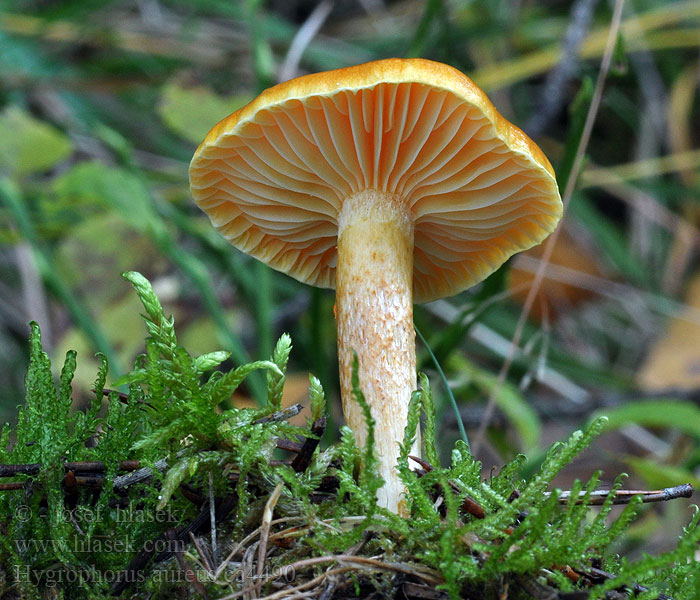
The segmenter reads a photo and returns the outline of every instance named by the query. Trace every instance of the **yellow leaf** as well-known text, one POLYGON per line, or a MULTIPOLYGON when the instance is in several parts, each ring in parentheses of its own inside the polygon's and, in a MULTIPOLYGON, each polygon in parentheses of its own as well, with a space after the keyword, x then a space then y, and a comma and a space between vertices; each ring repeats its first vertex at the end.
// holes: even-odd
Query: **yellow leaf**
POLYGON ((201 86, 185 87, 174 81, 166 84, 161 91, 161 98, 158 108, 158 112, 161 118, 170 129, 185 139, 196 144, 200 143, 213 124, 227 116, 251 100, 249 96, 236 95, 224 97, 217 95, 207 88, 201 86))
POLYGON ((674 388, 689 389, 696 389, 700 387, 700 318, 700 272, 693 277, 687 293, 686 300, 687 307, 681 314, 669 321, 666 333, 655 344, 638 374, 638 381, 641 388, 652 391, 674 388))

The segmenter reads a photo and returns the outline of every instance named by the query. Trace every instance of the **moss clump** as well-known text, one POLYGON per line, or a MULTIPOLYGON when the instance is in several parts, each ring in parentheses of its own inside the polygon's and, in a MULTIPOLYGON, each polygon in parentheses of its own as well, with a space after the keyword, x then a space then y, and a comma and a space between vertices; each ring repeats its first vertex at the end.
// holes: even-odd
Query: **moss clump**
POLYGON ((354 376, 355 399, 365 411, 370 441, 366 449, 358 449, 349 430, 343 427, 339 444, 315 452, 325 413, 324 392, 313 376, 309 393, 313 417, 306 427, 290 426, 280 404, 291 343, 286 334, 279 341, 271 358, 227 370, 215 370, 229 357, 225 351, 193 357, 177 343, 172 317, 167 319, 149 283, 137 273, 127 273, 144 306, 148 335, 145 354, 139 357, 132 372, 114 383, 128 386, 128 393, 106 392, 107 362, 102 356, 92 401, 83 412, 71 409, 71 382, 76 363, 75 353, 68 353, 57 386, 36 325, 32 324, 26 405, 20 411, 16 428, 4 427, 0 447, 1 475, 12 478, 0 494, 0 565, 4 571, 2 597, 69 597, 73 598, 140 597, 265 597, 395 597, 503 598, 577 597, 616 598, 627 592, 654 599, 665 593, 690 599, 700 583, 694 556, 700 537, 697 511, 674 552, 629 563, 607 551, 634 519, 641 499, 634 499, 612 520, 613 493, 597 508, 590 508, 599 477, 575 485, 566 501, 550 482, 600 432, 601 420, 551 449, 538 472, 526 482, 517 475, 524 458, 518 457, 487 482, 465 444, 457 441, 449 468, 438 466, 433 401, 426 376, 413 396, 399 464, 411 516, 408 520, 375 506, 375 492, 382 482, 376 473, 372 442, 372 417, 354 376), (268 402, 259 409, 227 408, 226 401, 254 370, 267 371, 268 402), (427 462, 418 471, 409 454, 422 412, 425 416, 424 452, 427 462), (280 458, 279 447, 295 453, 296 459, 280 458))

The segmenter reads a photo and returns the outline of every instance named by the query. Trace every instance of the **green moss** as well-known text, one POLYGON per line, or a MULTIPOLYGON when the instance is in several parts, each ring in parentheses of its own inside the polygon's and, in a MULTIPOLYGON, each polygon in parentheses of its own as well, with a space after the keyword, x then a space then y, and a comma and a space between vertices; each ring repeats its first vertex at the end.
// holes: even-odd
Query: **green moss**
MULTIPOLYGON (((285 566, 296 565, 294 585, 319 578, 319 586, 335 555, 355 554, 365 560, 342 572, 343 579, 361 595, 373 589, 389 597, 396 592, 395 572, 445 591, 451 599, 466 597, 498 598, 505 586, 512 598, 530 598, 532 586, 568 592, 585 589, 591 598, 602 598, 610 591, 644 583, 654 598, 662 591, 688 598, 699 582, 693 555, 700 540, 697 511, 674 552, 630 562, 608 552, 634 519, 641 501, 634 500, 612 519, 612 494, 601 507, 591 508, 591 495, 598 485, 598 474, 586 483, 576 482, 566 503, 550 484, 559 471, 592 442, 603 426, 603 418, 551 448, 537 473, 527 481, 518 476, 524 457, 518 457, 489 480, 482 479, 482 468, 462 441, 456 442, 448 468, 437 464, 434 409, 428 378, 420 375, 420 389, 413 394, 398 466, 406 486, 410 519, 402 518, 376 506, 375 495, 382 482, 376 471, 373 441, 373 417, 359 387, 356 364, 353 377, 354 397, 361 406, 367 422, 368 446, 358 449, 350 430, 343 427, 338 444, 314 453, 308 467, 299 472, 275 453, 278 440, 316 439, 310 427, 295 427, 278 417, 291 341, 283 335, 269 361, 258 361, 226 371, 216 370, 230 355, 222 351, 192 357, 178 342, 172 318, 166 316, 148 281, 136 273, 126 273, 145 309, 146 350, 129 373, 114 384, 128 386, 128 393, 104 392, 108 374, 106 360, 100 356, 93 400, 84 410, 73 409, 71 384, 76 365, 76 354, 69 351, 56 385, 37 325, 32 323, 25 403, 15 428, 4 427, 0 443, 2 465, 35 465, 12 477, 23 489, 0 491, 0 511, 4 536, 0 536, 0 558, 7 597, 43 597, 49 589, 71 598, 107 598, 113 592, 161 598, 199 594, 186 578, 180 560, 195 570, 211 598, 237 593, 246 585, 241 578, 246 566, 262 570, 261 593, 274 591, 268 581, 284 582, 285 566), (267 371, 268 404, 256 409, 227 408, 227 399, 255 370, 267 371), (274 544, 268 543, 265 564, 256 564, 261 522, 273 488, 282 490, 274 510, 274 544), (207 503, 211 493, 216 499, 218 560, 212 566, 213 544, 201 537, 196 548, 185 527, 203 537, 209 527, 207 503), (408 456, 424 413, 423 454, 434 467, 423 474, 415 471, 408 456), (566 565, 583 575, 596 563, 613 573, 607 581, 581 577, 577 584, 554 567, 566 565), (132 485, 120 462, 130 459, 149 469, 150 476, 132 485), (90 476, 66 467, 66 461, 101 462, 105 467, 90 476), (143 553, 156 543, 166 546, 174 534, 184 540, 175 553, 143 553), (114 587, 118 579, 132 578, 131 586, 114 587), (326 562, 298 563, 314 557, 328 557, 326 562), (240 546, 227 563, 222 558, 240 546)), ((325 393, 313 376, 309 392, 314 422, 325 414, 325 393)))

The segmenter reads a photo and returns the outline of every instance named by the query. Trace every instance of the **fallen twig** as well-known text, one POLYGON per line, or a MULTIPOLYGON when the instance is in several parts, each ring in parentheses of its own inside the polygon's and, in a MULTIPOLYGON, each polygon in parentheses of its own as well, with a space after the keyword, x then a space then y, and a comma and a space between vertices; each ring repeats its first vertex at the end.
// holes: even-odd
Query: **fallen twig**
POLYGON ((275 488, 267 502, 264 510, 260 530, 260 541, 258 547, 258 552, 257 575, 254 587, 258 596, 260 595, 262 587, 262 579, 267 551, 270 530, 274 509, 281 495, 284 486, 281 482, 275 488))
MULTIPOLYGON (((39 463, 29 463, 27 464, 12 464, 0 465, 0 477, 10 477, 22 474, 31 475, 35 475, 40 472, 42 465, 39 463)), ((81 472, 101 472, 106 470, 106 465, 102 462, 90 461, 88 462, 65 462, 63 466, 66 471, 81 472)), ((127 471, 132 471, 139 468, 139 462, 134 460, 127 460, 119 462, 118 470, 127 471)))
MULTIPOLYGON (((607 581, 615 578, 615 575, 598 568, 592 567, 580 571, 590 579, 594 581, 607 581)), ((648 588, 642 585, 634 583, 630 585, 620 586, 624 588, 629 588, 633 591, 635 595, 647 592, 649 592, 648 588)), ((674 600, 671 596, 662 593, 657 595, 655 600, 674 600)))
MULTIPOLYGON (((612 504, 616 505, 623 504, 628 504, 635 496, 641 496, 643 503, 647 503, 667 501, 680 498, 689 498, 694 494, 694 489, 692 485, 688 483, 677 486, 656 490, 647 491, 645 490, 598 490, 591 492, 588 505, 602 505, 612 492, 613 496, 612 504)), ((571 491, 566 491, 561 493, 559 500, 560 504, 568 502, 571 496, 571 491)), ((578 503, 580 504, 586 496, 586 492, 580 492, 578 503)), ((549 495, 549 491, 545 494, 549 495)))
POLYGON ((205 588, 201 581, 199 579, 195 571, 185 562, 182 549, 178 548, 179 544, 178 536, 174 529, 169 529, 166 533, 167 538, 173 545, 173 553, 181 570, 185 573, 186 581, 192 584, 199 595, 206 600, 209 598, 205 588))
POLYGON ((254 421, 255 424, 260 424, 275 421, 287 420, 299 414, 303 409, 302 404, 297 403, 254 421))
POLYGON ((320 442, 320 439, 323 435, 326 425, 326 417, 324 416, 312 423, 311 432, 314 437, 307 437, 293 461, 291 465, 296 472, 302 472, 306 470, 311 463, 313 455, 320 442))
MULTIPOLYGON (((486 512, 480 504, 468 496, 464 498, 462 505, 462 510, 478 519, 482 519, 486 517, 486 512)), ((422 466, 426 472, 432 471, 434 467, 422 459, 413 455, 409 455, 410 458, 422 466)), ((449 483, 451 487, 455 492, 460 493, 461 491, 459 487, 451 481, 449 483)))

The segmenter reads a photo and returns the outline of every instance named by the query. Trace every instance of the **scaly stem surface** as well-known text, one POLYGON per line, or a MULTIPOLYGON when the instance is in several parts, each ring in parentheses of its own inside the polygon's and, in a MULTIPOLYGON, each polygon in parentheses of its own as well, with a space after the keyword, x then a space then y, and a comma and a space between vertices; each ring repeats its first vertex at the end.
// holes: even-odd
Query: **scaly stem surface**
MULTIPOLYGON (((345 422, 353 431, 358 445, 365 447, 366 431, 361 409, 352 397, 351 377, 354 351, 358 354, 360 385, 376 422, 375 433, 375 447, 379 463, 379 471, 386 484, 378 491, 378 503, 394 512, 405 513, 400 497, 404 490, 396 468, 400 443, 403 439, 411 393, 416 389, 415 333, 413 326, 413 220, 398 196, 375 190, 365 190, 346 199, 339 215, 338 260, 336 275, 336 311, 341 393, 345 422)), ((419 455, 418 441, 411 452, 419 455)))

